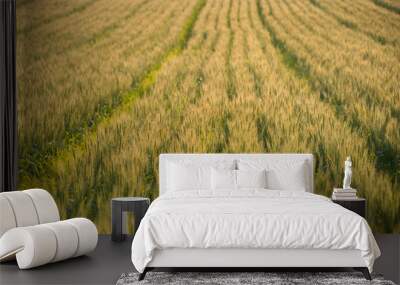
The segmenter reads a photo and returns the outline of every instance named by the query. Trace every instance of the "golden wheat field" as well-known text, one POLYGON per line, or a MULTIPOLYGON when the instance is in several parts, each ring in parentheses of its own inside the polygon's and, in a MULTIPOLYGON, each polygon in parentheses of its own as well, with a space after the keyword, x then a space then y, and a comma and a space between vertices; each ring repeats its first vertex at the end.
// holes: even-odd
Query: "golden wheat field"
POLYGON ((351 154, 353 161, 353 185, 367 201, 368 221, 375 232, 400 232, 400 2, 396 0, 171 0, 22 0, 17 3, 17 63, 19 115, 19 188, 41 187, 49 190, 55 198, 63 217, 86 216, 95 221, 101 233, 110 233, 110 199, 115 196, 138 195, 154 198, 158 196, 158 154, 168 152, 309 152, 315 155, 315 189, 318 194, 330 196, 333 187, 341 185, 344 159, 351 154), (30 17, 37 1, 41 2, 42 9, 30 17))

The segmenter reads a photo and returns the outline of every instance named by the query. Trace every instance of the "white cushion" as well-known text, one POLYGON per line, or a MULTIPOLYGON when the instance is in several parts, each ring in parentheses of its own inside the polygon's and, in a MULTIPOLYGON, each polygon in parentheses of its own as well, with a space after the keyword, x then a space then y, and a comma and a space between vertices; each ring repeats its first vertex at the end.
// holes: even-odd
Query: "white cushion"
POLYGON ((53 198, 50 193, 45 190, 41 189, 30 189, 22 191, 22 192, 29 195, 33 202, 39 219, 39 224, 55 222, 60 220, 59 212, 56 204, 53 198))
POLYGON ((9 201, 4 196, 0 195, 0 237, 7 231, 17 226, 13 210, 9 201))
POLYGON ((35 225, 39 223, 38 216, 34 205, 31 197, 22 191, 12 191, 8 192, 4 192, 0 195, 8 200, 13 211, 17 227, 21 227, 35 225))
POLYGON ((0 228, 0 237, 7 230, 14 227, 29 226, 45 223, 59 221, 60 218, 57 206, 51 195, 46 191, 42 189, 28 189, 30 190, 5 192, 0 193, 1 216, 5 218, 6 221, 1 221, 0 228))
POLYGON ((14 228, 6 232, 0 239, 0 261, 4 260, 8 260, 12 257, 16 256, 17 262, 20 269, 26 269, 36 267, 47 263, 60 261, 65 259, 82 255, 91 251, 96 247, 98 238, 96 226, 90 220, 83 218, 77 218, 66 220, 53 223, 36 225, 27 227, 20 227, 14 228))
POLYGON ((0 193, 0 262, 17 258, 19 269, 26 269, 61 260, 85 254, 93 250, 97 244, 98 235, 96 227, 90 220, 83 218, 77 218, 63 221, 59 221, 59 214, 58 209, 53 198, 47 191, 40 189, 29 189, 31 190, 7 192, 0 193))
POLYGON ((298 164, 291 167, 276 169, 272 169, 267 171, 267 188, 277 190, 303 191, 306 191, 307 183, 305 173, 304 163, 298 164))
POLYGON ((235 186, 237 185, 236 178, 236 170, 224 169, 220 169, 212 168, 212 189, 214 190, 223 189, 230 190, 234 190, 238 187, 235 186))
POLYGON ((242 188, 267 188, 266 169, 261 169, 263 170, 238 170, 236 171, 237 175, 237 186, 239 189, 242 188))
POLYGON ((78 248, 79 239, 77 231, 74 229, 72 225, 65 221, 61 221, 63 222, 58 222, 43 224, 43 226, 49 228, 55 236, 57 241, 57 249, 55 255, 51 261, 55 262, 69 258, 75 256, 76 252, 77 252, 78 248))
POLYGON ((77 233, 79 238, 78 243, 78 247, 74 255, 74 257, 82 255, 90 252, 95 249, 98 241, 98 234, 96 226, 90 220, 83 218, 74 218, 72 219, 65 220, 65 222, 71 224, 75 229, 77 233))
POLYGON ((17 262, 20 269, 26 269, 42 265, 51 262, 57 251, 57 241, 52 231, 48 228, 41 225, 35 225, 37 226, 21 227, 17 227, 6 232, 0 239, 0 260, 6 260, 16 256, 17 262))
POLYGON ((277 190, 300 191, 305 191, 308 187, 309 181, 307 181, 307 166, 305 161, 287 161, 283 160, 272 163, 261 160, 239 160, 238 163, 238 170, 265 170, 268 172, 266 173, 267 187, 268 189, 277 190))
POLYGON ((211 190, 211 168, 206 166, 201 166, 185 165, 168 162, 168 189, 172 191, 176 191, 193 190, 195 189, 200 190, 211 190))

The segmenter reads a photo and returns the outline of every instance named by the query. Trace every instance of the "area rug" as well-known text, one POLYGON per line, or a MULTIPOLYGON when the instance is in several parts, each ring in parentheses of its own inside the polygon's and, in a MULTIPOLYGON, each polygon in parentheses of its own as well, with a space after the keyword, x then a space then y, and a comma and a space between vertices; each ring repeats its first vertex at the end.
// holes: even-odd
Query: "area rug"
POLYGON ((330 285, 363 284, 396 285, 392 281, 384 280, 381 275, 372 275, 373 281, 366 280, 361 273, 357 272, 148 272, 144 280, 138 282, 138 273, 132 273, 122 274, 116 284, 119 285, 132 285, 141 284, 139 285, 154 284, 160 285, 169 284, 173 285, 194 284, 232 285, 247 284, 288 285, 307 284, 326 284, 330 285))

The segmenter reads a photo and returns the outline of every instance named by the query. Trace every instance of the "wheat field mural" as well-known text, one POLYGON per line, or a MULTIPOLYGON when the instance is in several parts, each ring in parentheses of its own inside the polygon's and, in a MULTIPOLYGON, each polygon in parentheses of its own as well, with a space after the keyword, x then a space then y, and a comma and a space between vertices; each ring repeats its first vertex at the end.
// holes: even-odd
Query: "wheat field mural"
POLYGON ((110 199, 115 196, 138 195, 154 198, 158 196, 158 154, 166 152, 309 152, 315 155, 315 189, 318 194, 330 196, 333 187, 340 186, 343 178, 343 162, 347 155, 352 155, 354 186, 367 201, 367 215, 373 231, 400 233, 400 2, 393 0, 368 1, 286 0, 41 0, 43 9, 28 18, 36 1, 17 1, 17 53, 19 105, 19 188, 41 187, 49 190, 54 196, 64 218, 82 215, 94 220, 102 233, 110 233, 110 199))

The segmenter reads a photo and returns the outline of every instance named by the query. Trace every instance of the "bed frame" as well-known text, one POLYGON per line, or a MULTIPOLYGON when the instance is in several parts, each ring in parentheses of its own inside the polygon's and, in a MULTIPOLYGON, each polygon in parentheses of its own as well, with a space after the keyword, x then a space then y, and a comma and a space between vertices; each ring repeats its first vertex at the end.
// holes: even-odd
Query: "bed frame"
MULTIPOLYGON (((156 250, 152 260, 145 269, 139 276, 139 280, 143 279, 148 271, 158 268, 231 268, 240 271, 246 271, 246 269, 255 268, 337 268, 350 267, 362 272, 367 281, 372 279, 359 250, 340 250, 318 249, 251 249, 247 248, 217 249, 170 248, 168 249, 156 250)), ((306 173, 308 184, 307 191, 312 193, 314 188, 313 169, 313 154, 161 154, 159 160, 159 187, 160 195, 164 194, 167 190, 167 161, 177 161, 204 162, 209 161, 246 159, 265 160, 272 163, 275 161, 304 161, 307 166, 307 173, 306 173)))

